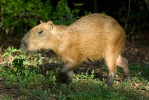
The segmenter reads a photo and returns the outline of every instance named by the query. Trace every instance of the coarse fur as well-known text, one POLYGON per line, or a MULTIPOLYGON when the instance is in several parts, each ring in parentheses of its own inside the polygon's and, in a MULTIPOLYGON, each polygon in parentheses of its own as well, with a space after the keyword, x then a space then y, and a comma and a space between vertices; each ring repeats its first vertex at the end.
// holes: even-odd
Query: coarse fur
POLYGON ((124 48, 126 40, 126 35, 123 29, 118 23, 116 20, 109 16, 102 14, 94 13, 96 14, 91 14, 83 17, 78 20, 70 25, 71 26, 59 25, 54 25, 51 21, 43 23, 43 22, 37 26, 36 26, 29 31, 24 37, 21 42, 22 47, 25 51, 30 52, 38 51, 42 49, 49 50, 53 50, 57 56, 61 58, 64 63, 60 73, 60 79, 63 83, 67 81, 72 82, 73 74, 73 69, 74 69, 80 64, 84 61, 93 60, 91 61, 103 59, 104 58, 108 67, 109 71, 108 80, 107 78, 107 83, 109 86, 112 85, 117 71, 117 66, 121 67, 123 70, 126 80, 129 81, 130 79, 130 75, 127 61, 121 54, 124 48))

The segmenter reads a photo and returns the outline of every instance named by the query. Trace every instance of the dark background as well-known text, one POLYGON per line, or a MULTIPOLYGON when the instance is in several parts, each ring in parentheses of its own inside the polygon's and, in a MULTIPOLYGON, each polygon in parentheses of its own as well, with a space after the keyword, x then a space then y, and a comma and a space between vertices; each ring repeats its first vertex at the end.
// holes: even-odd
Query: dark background
MULTIPOLYGON (((92 13, 101 13, 103 12, 115 18, 123 27, 125 26, 125 22, 127 18, 128 13, 129 1, 129 0, 67 0, 68 2, 68 6, 72 9, 74 9, 75 8, 74 3, 80 3, 84 4, 80 7, 79 6, 80 11, 79 15, 83 15, 85 10, 92 13)), ((145 0, 130 0, 130 9, 129 15, 128 22, 127 21, 128 26, 126 30, 128 32, 130 32, 133 28, 135 23, 135 31, 142 30, 148 30, 149 28, 149 9, 147 7, 147 2, 146 4, 145 0)), ((57 4, 59 0, 51 0, 52 5, 55 7, 57 4)))

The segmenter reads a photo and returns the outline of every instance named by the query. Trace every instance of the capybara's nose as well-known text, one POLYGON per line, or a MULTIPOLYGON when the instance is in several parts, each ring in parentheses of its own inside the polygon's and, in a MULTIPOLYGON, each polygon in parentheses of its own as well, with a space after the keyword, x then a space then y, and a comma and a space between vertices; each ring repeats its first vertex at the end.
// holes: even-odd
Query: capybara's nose
POLYGON ((25 40, 21 40, 21 46, 23 47, 27 47, 27 42, 25 40))

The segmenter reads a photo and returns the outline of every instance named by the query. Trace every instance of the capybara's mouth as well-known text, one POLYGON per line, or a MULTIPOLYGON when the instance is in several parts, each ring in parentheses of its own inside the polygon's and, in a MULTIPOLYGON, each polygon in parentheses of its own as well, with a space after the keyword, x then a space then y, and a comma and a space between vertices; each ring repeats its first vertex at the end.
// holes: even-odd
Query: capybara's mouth
POLYGON ((23 51, 24 51, 28 53, 33 53, 35 51, 32 51, 22 46, 23 51))
POLYGON ((23 50, 23 51, 28 52, 29 52, 31 51, 27 49, 29 48, 25 45, 23 44, 21 44, 21 46, 23 50))
POLYGON ((21 44, 21 46, 23 50, 24 51, 28 53, 33 53, 38 51, 29 50, 31 49, 27 48, 29 47, 21 44))

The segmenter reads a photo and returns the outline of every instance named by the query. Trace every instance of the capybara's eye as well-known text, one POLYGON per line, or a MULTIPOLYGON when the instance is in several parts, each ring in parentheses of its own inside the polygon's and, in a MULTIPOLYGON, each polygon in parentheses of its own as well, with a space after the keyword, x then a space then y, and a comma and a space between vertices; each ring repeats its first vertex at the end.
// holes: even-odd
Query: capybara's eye
POLYGON ((43 32, 43 30, 42 30, 38 32, 38 34, 42 34, 43 32))

